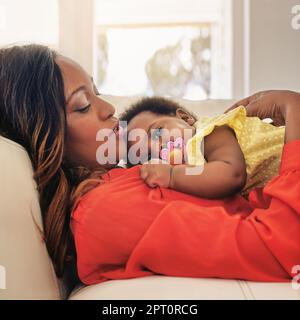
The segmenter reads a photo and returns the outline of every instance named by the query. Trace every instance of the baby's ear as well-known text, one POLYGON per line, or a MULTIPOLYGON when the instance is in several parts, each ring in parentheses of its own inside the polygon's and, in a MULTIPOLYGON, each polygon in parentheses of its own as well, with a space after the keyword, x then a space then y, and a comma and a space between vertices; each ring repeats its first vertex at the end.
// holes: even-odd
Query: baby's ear
POLYGON ((176 116, 181 119, 185 121, 188 124, 192 126, 193 124, 194 126, 195 121, 196 121, 194 117, 187 111, 181 108, 178 108, 176 111, 176 116))

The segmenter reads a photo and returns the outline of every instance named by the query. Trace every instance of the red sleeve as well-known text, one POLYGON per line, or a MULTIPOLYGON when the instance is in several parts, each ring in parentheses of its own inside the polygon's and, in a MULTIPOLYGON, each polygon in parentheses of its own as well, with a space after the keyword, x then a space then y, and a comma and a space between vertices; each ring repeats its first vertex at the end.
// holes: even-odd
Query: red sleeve
POLYGON ((300 141, 296 140, 284 146, 280 175, 272 180, 265 188, 262 193, 253 192, 250 197, 250 205, 253 209, 250 215, 245 218, 244 213, 247 207, 242 206, 235 215, 230 215, 220 206, 215 207, 187 206, 183 203, 177 202, 172 203, 164 209, 145 234, 132 253, 127 264, 127 272, 132 275, 139 270, 150 270, 156 273, 173 276, 204 277, 234 278, 258 281, 287 281, 293 276, 292 271, 293 266, 300 265, 300 141))

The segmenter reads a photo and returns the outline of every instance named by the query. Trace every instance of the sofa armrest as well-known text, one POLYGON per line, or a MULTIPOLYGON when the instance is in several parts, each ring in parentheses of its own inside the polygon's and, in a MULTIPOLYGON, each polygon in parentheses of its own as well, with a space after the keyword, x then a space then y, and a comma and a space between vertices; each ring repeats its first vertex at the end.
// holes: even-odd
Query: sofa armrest
POLYGON ((61 295, 58 284, 51 261, 48 255, 46 247, 38 228, 42 229, 42 222, 40 208, 30 160, 25 150, 19 145, 7 139, 0 137, 0 264, 5 271, 6 289, 0 289, 0 300, 5 299, 60 299, 61 295))

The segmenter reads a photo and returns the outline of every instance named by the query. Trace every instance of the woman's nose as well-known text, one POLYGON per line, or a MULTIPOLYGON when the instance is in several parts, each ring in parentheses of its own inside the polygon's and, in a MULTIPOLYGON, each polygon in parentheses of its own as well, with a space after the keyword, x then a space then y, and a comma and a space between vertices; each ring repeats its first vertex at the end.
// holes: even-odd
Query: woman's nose
POLYGON ((107 120, 109 118, 113 117, 115 113, 115 107, 108 102, 107 102, 102 99, 98 98, 99 99, 98 106, 97 111, 98 109, 98 117, 103 121, 107 120))

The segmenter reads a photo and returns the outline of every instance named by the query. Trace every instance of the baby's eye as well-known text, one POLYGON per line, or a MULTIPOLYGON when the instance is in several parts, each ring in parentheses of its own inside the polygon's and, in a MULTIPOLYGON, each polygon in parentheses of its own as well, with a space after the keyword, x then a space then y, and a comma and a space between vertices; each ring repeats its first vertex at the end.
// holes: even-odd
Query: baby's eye
POLYGON ((161 127, 159 128, 153 129, 152 134, 152 139, 155 140, 159 140, 159 139, 162 135, 162 129, 161 127))

